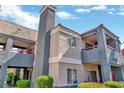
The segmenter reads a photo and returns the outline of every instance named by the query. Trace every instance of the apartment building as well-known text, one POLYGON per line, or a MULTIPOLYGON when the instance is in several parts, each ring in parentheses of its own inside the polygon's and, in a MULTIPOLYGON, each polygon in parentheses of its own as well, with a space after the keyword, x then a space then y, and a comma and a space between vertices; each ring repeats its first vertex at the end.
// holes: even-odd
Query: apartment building
POLYGON ((123 74, 124 69, 123 64, 123 59, 121 54, 119 37, 117 36, 108 29, 102 24, 101 24, 95 28, 85 32, 82 34, 80 34, 66 27, 61 24, 54 26, 55 16, 55 12, 56 8, 54 6, 48 5, 50 6, 45 6, 41 9, 40 14, 39 27, 39 31, 35 31, 31 29, 27 28, 14 24, 8 22, 3 20, 0 20, 0 42, 1 46, 0 57, 0 66, 1 64, 0 73, 0 81, 2 84, 5 79, 6 73, 7 68, 16 68, 15 73, 19 68, 21 75, 20 73, 22 79, 28 79, 32 80, 31 87, 36 87, 36 78, 41 75, 49 75, 53 77, 54 81, 54 87, 67 87, 75 85, 81 82, 89 81, 92 82, 104 82, 109 80, 122 81, 123 81, 124 77, 124 72, 123 74))

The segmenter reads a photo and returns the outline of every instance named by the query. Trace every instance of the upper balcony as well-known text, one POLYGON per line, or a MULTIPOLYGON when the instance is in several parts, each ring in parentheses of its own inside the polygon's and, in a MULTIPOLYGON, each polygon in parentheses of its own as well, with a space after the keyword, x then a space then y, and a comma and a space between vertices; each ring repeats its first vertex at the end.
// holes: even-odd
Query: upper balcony
POLYGON ((30 52, 28 52, 24 50, 20 50, 20 51, 16 49, 12 49, 9 56, 6 58, 6 54, 4 53, 6 53, 3 48, 0 48, 0 64, 3 64, 4 61, 8 62, 10 64, 7 66, 21 67, 32 67, 33 65, 34 58, 34 54, 30 52))
POLYGON ((110 46, 107 46, 106 52, 108 61, 110 64, 117 65, 121 65, 123 62, 123 58, 120 52, 121 51, 119 51, 115 49, 110 46))
MULTIPOLYGON (((95 32, 91 34, 91 32, 89 35, 85 36, 84 35, 82 39, 83 45, 84 49, 83 47, 81 54, 83 64, 84 63, 94 63, 99 64, 100 62, 100 57, 101 59, 100 55, 101 51, 100 53, 100 48, 98 46, 98 42, 96 33, 95 32)), ((111 63, 109 64, 117 65, 122 64, 123 60, 123 59, 121 55, 119 47, 119 41, 117 41, 117 39, 105 33, 105 41, 106 49, 105 49, 107 57, 107 62, 111 63)))
MULTIPOLYGON (((85 63, 95 63, 99 64, 100 60, 100 51, 98 47, 99 46, 91 46, 93 47, 83 48, 81 54, 82 58, 82 62, 85 63)), ((121 65, 123 63, 123 59, 121 53, 117 50, 111 47, 112 46, 107 46, 106 48, 107 60, 110 64, 117 65, 121 65)))
POLYGON ((17 37, 15 36, 11 36, 13 42, 11 42, 9 51, 5 51, 5 49, 7 46, 7 41, 9 36, 5 34, 1 34, 0 32, 1 37, 0 40, 0 65, 7 62, 8 64, 8 66, 23 67, 31 67, 33 66, 34 56, 34 48, 35 42, 30 40, 25 40, 27 39, 17 37))
POLYGON ((99 63, 100 57, 100 56, 99 52, 100 54, 99 49, 97 45, 94 46, 92 46, 87 48, 83 48, 81 54, 83 64, 84 63, 99 63))

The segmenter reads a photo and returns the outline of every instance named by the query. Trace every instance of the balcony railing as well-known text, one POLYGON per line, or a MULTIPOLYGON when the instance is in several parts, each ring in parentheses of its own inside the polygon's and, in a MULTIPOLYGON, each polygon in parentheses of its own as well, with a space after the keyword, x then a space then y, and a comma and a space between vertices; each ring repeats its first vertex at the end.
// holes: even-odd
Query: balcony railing
MULTIPOLYGON (((35 54, 31 51, 23 50, 11 49, 11 52, 21 53, 26 54, 35 54)), ((4 48, 0 48, 0 51, 4 51, 5 49, 4 48)))
MULTIPOLYGON (((98 45, 93 45, 93 46, 81 49, 84 50, 88 50, 96 48, 98 48, 98 45)), ((116 51, 116 49, 108 45, 107 44, 107 48, 111 49, 115 51, 116 51)))
POLYGON ((98 48, 98 46, 96 45, 93 46, 81 49, 84 50, 90 50, 96 48, 98 48))
POLYGON ((108 45, 107 44, 107 48, 111 49, 115 51, 116 51, 116 49, 108 45))
POLYGON ((4 51, 4 48, 0 48, 0 51, 4 51))
POLYGON ((11 52, 21 53, 26 54, 34 54, 32 51, 22 50, 11 49, 11 52))

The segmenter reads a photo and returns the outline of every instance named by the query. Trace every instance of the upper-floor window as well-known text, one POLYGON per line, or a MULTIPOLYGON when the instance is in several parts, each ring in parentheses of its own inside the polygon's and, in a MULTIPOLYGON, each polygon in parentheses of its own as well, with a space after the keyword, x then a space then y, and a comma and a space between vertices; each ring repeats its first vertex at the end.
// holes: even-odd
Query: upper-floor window
POLYGON ((68 42, 68 46, 71 47, 76 47, 76 37, 71 36, 67 36, 68 42))

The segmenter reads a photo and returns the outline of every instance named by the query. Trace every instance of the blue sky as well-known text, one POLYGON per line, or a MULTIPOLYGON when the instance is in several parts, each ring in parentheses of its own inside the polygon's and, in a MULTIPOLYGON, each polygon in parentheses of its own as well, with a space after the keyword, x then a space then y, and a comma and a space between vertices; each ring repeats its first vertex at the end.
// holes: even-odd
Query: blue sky
MULTIPOLYGON (((99 25, 99 24, 103 24, 114 33, 120 37, 121 42, 123 42, 124 40, 124 6, 106 6, 102 6, 96 5, 98 6, 88 5, 71 5, 67 6, 55 6, 57 7, 56 14, 55 24, 61 23, 63 25, 79 33, 82 33, 95 27, 99 25)), ((36 29, 38 29, 39 17, 39 12, 42 7, 43 6, 33 5, 35 6, 27 5, 23 5, 21 6, 2 6, 1 9, 2 10, 0 14, 0 18, 3 19, 7 20, 11 22, 19 24, 25 26, 29 28, 36 29)), ((124 45, 123 46, 124 48, 124 45)))

